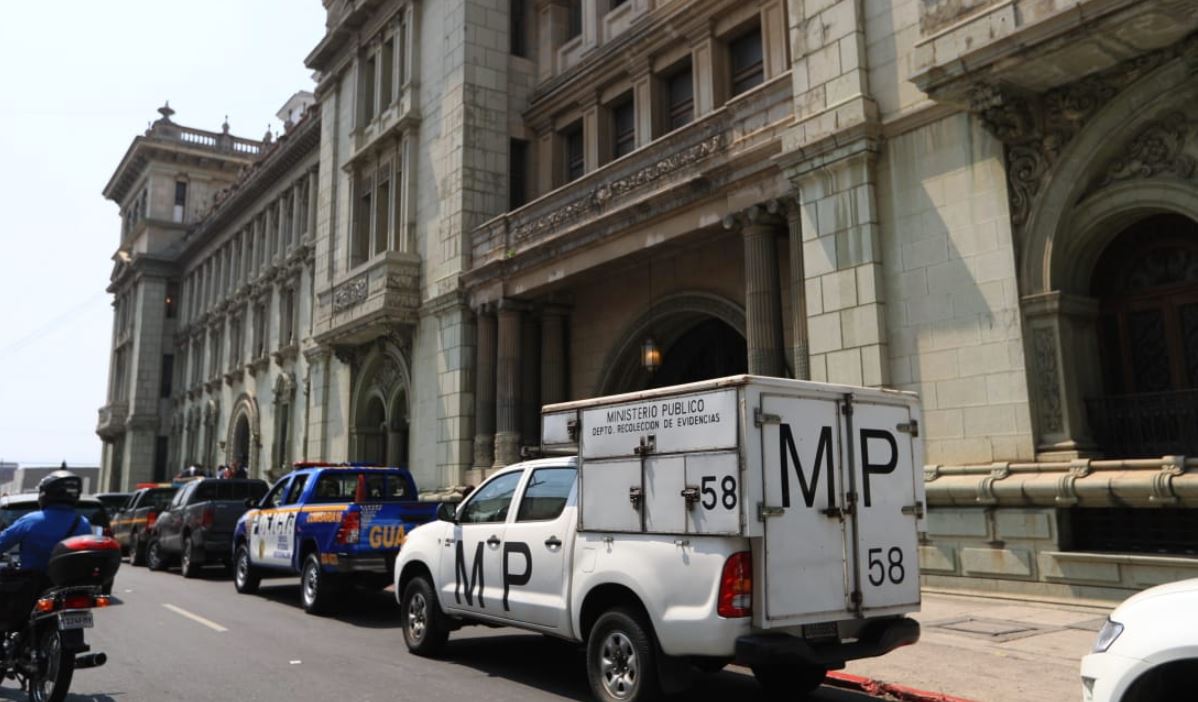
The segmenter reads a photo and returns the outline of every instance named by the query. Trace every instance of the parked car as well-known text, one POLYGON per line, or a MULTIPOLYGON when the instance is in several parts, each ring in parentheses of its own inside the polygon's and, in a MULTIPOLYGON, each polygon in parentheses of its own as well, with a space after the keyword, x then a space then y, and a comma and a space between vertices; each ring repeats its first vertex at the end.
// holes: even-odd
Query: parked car
POLYGON ((195 577, 202 566, 211 563, 230 565, 233 532, 240 516, 245 512, 247 500, 258 500, 267 492, 268 486, 264 481, 256 479, 230 479, 204 478, 189 482, 177 492, 165 510, 160 513, 153 528, 149 530, 146 558, 147 565, 153 570, 162 570, 178 560, 183 577, 195 577))
MULTIPOLYGON (((0 530, 5 529, 21 517, 40 509, 37 493, 23 493, 14 495, 0 497, 0 530)), ((109 514, 102 503, 94 496, 81 496, 75 507, 77 512, 88 520, 92 527, 93 533, 97 535, 112 536, 109 514)), ((104 595, 112 592, 113 578, 103 582, 104 595)), ((18 549, 13 548, 13 554, 18 549)))
POLYGON ((922 440, 918 438, 919 405, 912 394, 773 378, 741 376, 544 408, 542 440, 554 453, 571 446, 574 454, 514 464, 490 477, 455 510, 444 504, 437 521, 411 531, 395 564, 395 589, 406 646, 417 655, 436 655, 454 629, 467 624, 514 626, 582 644, 593 698, 606 702, 637 702, 687 690, 694 668, 710 670, 735 662, 749 667, 771 698, 800 699, 848 661, 881 655, 919 640, 920 624, 906 615, 920 607, 916 532, 923 515, 922 440))
POLYGON ((173 486, 144 487, 134 492, 122 510, 113 515, 112 520, 113 536, 121 546, 123 555, 129 555, 131 564, 137 566, 143 565, 145 561, 148 532, 155 526, 158 516, 168 505, 179 488, 173 486))
POLYGON ((111 517, 124 508, 132 494, 133 493, 115 492, 108 492, 104 493, 98 493, 94 495, 104 506, 107 512, 111 517))
POLYGON ((1193 689, 1198 680, 1198 579, 1188 579, 1151 588, 1130 597, 1112 611, 1100 632, 1091 653, 1082 659, 1081 672, 1084 702, 1152 702, 1195 698, 1193 689))
POLYGON ((345 586, 353 584, 382 587, 389 584, 392 564, 409 530, 434 518, 439 503, 417 501, 416 485, 406 469, 319 465, 303 467, 281 478, 264 498, 239 520, 234 538, 235 558, 235 587, 239 593, 255 593, 262 578, 300 574, 302 602, 307 613, 319 613, 328 609, 345 586))

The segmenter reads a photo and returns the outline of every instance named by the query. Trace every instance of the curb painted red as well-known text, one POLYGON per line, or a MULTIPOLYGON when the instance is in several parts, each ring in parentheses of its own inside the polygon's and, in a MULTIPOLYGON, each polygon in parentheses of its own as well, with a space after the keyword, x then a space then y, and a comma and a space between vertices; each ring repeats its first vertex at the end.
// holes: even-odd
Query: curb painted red
POLYGON ((835 687, 863 692, 873 695, 885 695, 890 699, 900 702, 974 702, 965 698, 920 690, 906 686, 878 681, 870 678, 839 672, 830 672, 825 682, 835 687))

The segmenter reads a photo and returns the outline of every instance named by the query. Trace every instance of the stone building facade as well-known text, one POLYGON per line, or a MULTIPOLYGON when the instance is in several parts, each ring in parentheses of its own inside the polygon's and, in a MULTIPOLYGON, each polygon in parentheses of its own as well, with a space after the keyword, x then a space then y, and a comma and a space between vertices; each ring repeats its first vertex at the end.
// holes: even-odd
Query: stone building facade
MULTIPOLYGON (((226 458, 238 452, 237 417, 246 416, 258 467, 302 457, 409 464, 424 487, 473 483, 537 447, 541 404, 743 372, 907 389, 921 394, 930 526, 921 546, 926 582, 1033 593, 1111 596, 1198 570, 1190 534, 1198 518, 1198 436, 1198 160, 1198 6, 1183 0, 400 0, 325 0, 328 32, 306 61, 317 73, 316 105, 298 128, 319 130, 314 153, 268 170, 283 149, 301 150, 293 134, 266 155, 231 152, 203 161, 214 187, 272 172, 237 211, 163 232, 192 242, 182 268, 138 249, 113 274, 118 301, 113 372, 126 386, 101 413, 108 476, 151 455, 156 436, 179 463, 209 436, 226 458), (194 353, 197 327, 163 316, 159 287, 183 279, 283 191, 314 166, 304 180, 316 212, 294 269, 266 275, 272 301, 287 275, 299 280, 297 348, 241 379, 184 383, 168 402, 142 395, 156 383, 158 347, 194 353), (276 450, 280 392, 290 406, 288 448, 276 450)), ((139 195, 131 181, 108 195, 136 214, 139 195)))

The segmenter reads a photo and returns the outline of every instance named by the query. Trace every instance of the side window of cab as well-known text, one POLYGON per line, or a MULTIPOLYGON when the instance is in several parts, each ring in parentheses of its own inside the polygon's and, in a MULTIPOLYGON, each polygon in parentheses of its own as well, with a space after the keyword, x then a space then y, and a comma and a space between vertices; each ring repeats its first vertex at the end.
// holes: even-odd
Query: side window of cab
POLYGON ((496 477, 474 492, 460 514, 459 522, 463 524, 476 523, 493 523, 506 521, 512 500, 523 473, 519 470, 496 477))
POLYGON ((284 478, 279 481, 267 494, 261 502, 262 509, 273 509, 280 506, 286 493, 286 488, 292 480, 289 478, 284 478))

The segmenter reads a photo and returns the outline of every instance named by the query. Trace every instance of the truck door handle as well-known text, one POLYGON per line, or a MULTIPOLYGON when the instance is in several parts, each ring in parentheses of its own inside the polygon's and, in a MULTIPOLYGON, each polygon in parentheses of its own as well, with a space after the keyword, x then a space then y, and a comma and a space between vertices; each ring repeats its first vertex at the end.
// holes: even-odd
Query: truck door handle
POLYGON ((545 545, 551 548, 558 548, 562 546, 562 541, 555 536, 551 536, 544 541, 545 545))
POLYGON ((501 542, 497 536, 493 535, 488 538, 486 542, 490 547, 494 548, 499 546, 501 542))

